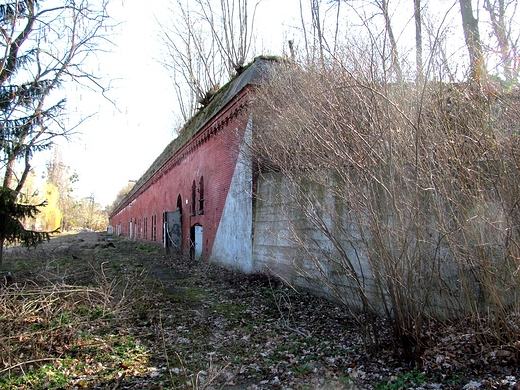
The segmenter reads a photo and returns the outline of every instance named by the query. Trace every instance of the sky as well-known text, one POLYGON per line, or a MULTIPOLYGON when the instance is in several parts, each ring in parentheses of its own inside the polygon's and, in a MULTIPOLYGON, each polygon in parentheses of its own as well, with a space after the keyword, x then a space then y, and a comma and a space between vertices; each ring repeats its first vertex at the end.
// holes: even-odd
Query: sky
POLYGON ((92 65, 92 72, 102 78, 101 84, 110 87, 104 98, 101 93, 72 88, 67 94, 67 107, 69 111, 71 125, 79 121, 83 121, 77 129, 77 133, 67 141, 58 141, 63 163, 79 175, 79 180, 75 185, 75 196, 80 197, 93 196, 96 202, 105 207, 113 202, 118 192, 132 180, 137 180, 146 169, 173 138, 173 124, 174 112, 168 74, 156 60, 159 48, 153 21, 154 8, 133 0, 114 0, 108 12, 119 25, 110 31, 112 43, 106 46, 106 52, 99 53, 92 65))
MULTIPOLYGON (((168 13, 166 6, 173 0, 150 0, 146 2, 135 0, 111 0, 109 12, 117 26, 107 31, 111 36, 112 44, 106 46, 89 65, 93 73, 101 77, 103 85, 110 86, 106 99, 100 94, 70 87, 67 92, 67 106, 70 113, 70 123, 85 120, 77 129, 78 133, 68 141, 59 141, 59 151, 62 156, 62 162, 79 175, 79 180, 75 185, 75 194, 78 198, 93 197, 96 203, 107 207, 114 201, 119 191, 142 175, 176 135, 175 130, 181 124, 170 76, 159 62, 163 50, 156 18, 168 13)), ((258 29, 256 36, 257 54, 282 55, 287 40, 295 38, 295 46, 301 38, 299 0, 261 0, 257 8, 255 23, 258 29)), ((407 0, 392 2, 396 7, 394 16, 404 15, 407 19, 401 22, 409 29, 413 27, 412 19, 413 11, 404 12, 404 6, 411 7, 413 3, 407 0)), ((48 155, 39 156, 35 168, 43 172, 48 155)), ((438 0, 448 8, 454 5, 456 0, 438 0)), ((399 39, 410 35, 408 30, 399 30, 399 39)))
MULTIPOLYGON (((111 85, 107 95, 111 102, 99 93, 94 93, 71 86, 67 93, 67 104, 71 124, 83 120, 75 135, 68 141, 60 140, 58 148, 63 163, 79 175, 79 180, 75 185, 74 195, 79 198, 91 196, 104 207, 112 203, 121 189, 142 175, 175 136, 175 130, 180 120, 175 106, 176 102, 169 75, 158 60, 161 56, 161 47, 156 19, 156 15, 164 14, 167 1, 155 0, 144 3, 136 0, 112 0, 108 13, 119 25, 110 30, 112 43, 106 47, 107 52, 99 53, 91 66, 93 73, 102 77, 104 85, 111 85)), ((280 0, 263 0, 258 8, 257 18, 262 21, 262 31, 280 35, 277 48, 269 43, 270 37, 259 37, 265 47, 271 47, 272 52, 263 54, 280 54, 287 26, 295 23, 293 14, 298 15, 298 0, 284 0, 285 7, 280 7, 280 0)), ((36 168, 43 171, 50 154, 37 158, 36 168)))

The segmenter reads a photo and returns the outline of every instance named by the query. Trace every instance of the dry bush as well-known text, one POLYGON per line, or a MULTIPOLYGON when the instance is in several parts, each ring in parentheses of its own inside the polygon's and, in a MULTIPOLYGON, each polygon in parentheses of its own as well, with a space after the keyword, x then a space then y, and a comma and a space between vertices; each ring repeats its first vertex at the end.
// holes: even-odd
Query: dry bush
POLYGON ((132 318, 144 316, 147 309, 149 286, 145 285, 147 280, 143 275, 143 271, 117 277, 108 274, 106 264, 102 263, 100 269, 91 268, 92 287, 51 282, 47 277, 37 282, 23 283, 16 283, 0 288, 0 354, 2 358, 0 376, 5 374, 14 375, 23 374, 29 368, 58 360, 69 355, 75 356, 75 351, 97 343, 103 343, 96 335, 102 334, 130 316, 132 318))
POLYGON ((43 288, 33 285, 20 286, 16 284, 0 290, 0 306, 1 310, 0 333, 0 346, 3 368, 1 372, 11 371, 17 368, 21 370, 28 365, 52 360, 65 352, 71 346, 75 345, 80 335, 79 330, 85 327, 85 318, 93 321, 86 326, 95 326, 95 320, 101 318, 109 312, 101 309, 110 298, 98 290, 84 287, 57 285, 50 285, 43 288))
POLYGON ((365 314, 358 319, 367 326, 367 342, 377 342, 377 329, 371 329, 365 317, 371 313, 386 316, 394 328, 395 340, 410 359, 418 358, 424 347, 425 326, 430 319, 440 319, 487 316, 486 325, 498 343, 520 350, 517 314, 520 310, 519 163, 520 99, 518 91, 506 91, 495 85, 427 83, 423 85, 388 83, 367 63, 339 59, 325 69, 311 66, 304 70, 294 64, 281 64, 268 83, 258 91, 255 106, 256 133, 252 151, 267 179, 276 172, 283 184, 285 218, 290 226, 291 239, 308 261, 294 260, 293 269, 298 276, 292 282, 318 280, 322 290, 365 314))

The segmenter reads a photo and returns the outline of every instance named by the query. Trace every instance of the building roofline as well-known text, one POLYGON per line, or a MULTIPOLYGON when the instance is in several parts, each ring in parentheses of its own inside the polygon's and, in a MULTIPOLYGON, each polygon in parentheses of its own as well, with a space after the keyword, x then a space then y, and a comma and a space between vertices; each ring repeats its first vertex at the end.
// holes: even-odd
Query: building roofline
POLYGON ((282 60, 277 57, 258 57, 239 74, 218 90, 208 105, 203 108, 185 123, 179 132, 177 137, 173 139, 138 180, 132 189, 119 203, 110 214, 110 219, 123 209, 128 206, 140 189, 157 173, 186 145, 209 123, 247 87, 259 85, 266 78, 269 71, 272 67, 273 63, 278 63, 282 60))

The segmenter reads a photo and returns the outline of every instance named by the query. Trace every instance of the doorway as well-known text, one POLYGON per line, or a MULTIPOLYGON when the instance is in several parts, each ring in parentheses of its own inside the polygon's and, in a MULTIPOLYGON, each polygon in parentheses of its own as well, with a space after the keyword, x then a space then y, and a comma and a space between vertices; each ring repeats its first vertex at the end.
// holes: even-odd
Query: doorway
POLYGON ((182 224, 181 220, 182 214, 180 209, 176 209, 175 211, 171 212, 165 212, 164 218, 165 220, 165 248, 169 251, 172 249, 180 252, 182 249, 182 224))
POLYGON ((202 241, 203 239, 203 227, 200 225, 193 225, 190 230, 190 255, 191 259, 199 259, 202 257, 203 247, 202 241))

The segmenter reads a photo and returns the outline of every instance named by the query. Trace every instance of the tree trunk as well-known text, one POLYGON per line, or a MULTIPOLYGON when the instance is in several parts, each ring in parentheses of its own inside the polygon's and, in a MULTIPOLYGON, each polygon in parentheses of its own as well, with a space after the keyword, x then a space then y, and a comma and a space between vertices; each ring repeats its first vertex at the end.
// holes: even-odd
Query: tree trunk
POLYGON ((421 8, 421 0, 414 0, 414 11, 415 29, 416 35, 415 39, 416 49, 416 82, 419 83, 423 80, 423 69, 422 38, 422 31, 421 8))
POLYGON ((490 0, 484 0, 484 7, 488 12, 490 17, 493 33, 498 43, 498 48, 501 57, 504 75, 505 79, 509 81, 514 78, 512 65, 514 57, 511 52, 510 41, 505 19, 506 11, 506 5, 504 0, 499 0, 497 5, 495 1, 492 5, 490 0))
POLYGON ((461 12, 464 35, 469 54, 470 68, 469 79, 480 83, 483 77, 485 77, 486 73, 483 56, 483 51, 481 43, 477 19, 474 18, 472 7, 471 0, 459 0, 461 12))
POLYGON ((402 71, 400 66, 397 45, 391 24, 391 20, 388 7, 388 0, 382 0, 379 4, 381 10, 385 21, 385 26, 388 37, 390 42, 391 56, 391 62, 393 71, 398 82, 402 81, 402 71))
POLYGON ((306 53, 306 61, 308 65, 311 61, 312 57, 310 53, 309 43, 307 33, 306 25, 303 12, 303 7, 302 0, 299 0, 299 7, 301 23, 304 38, 306 53))
POLYGON ((3 262, 3 257, 4 243, 5 239, 2 237, 0 237, 0 267, 2 266, 3 262))
POLYGON ((320 17, 320 0, 311 0, 312 27, 313 26, 314 33, 317 37, 318 52, 319 58, 320 66, 324 67, 324 49, 323 34, 320 17))

